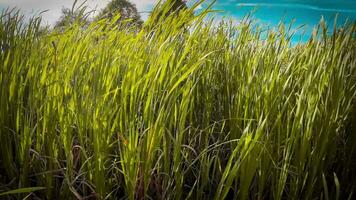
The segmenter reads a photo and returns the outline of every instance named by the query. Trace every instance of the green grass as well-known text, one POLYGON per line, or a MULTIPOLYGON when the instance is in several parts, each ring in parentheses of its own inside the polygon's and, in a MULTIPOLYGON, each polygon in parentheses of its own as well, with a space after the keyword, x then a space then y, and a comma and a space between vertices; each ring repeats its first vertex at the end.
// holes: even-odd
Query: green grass
POLYGON ((62 30, 47 32, 40 29, 40 18, 35 18, 26 24, 18 12, 4 12, 0 19, 0 196, 12 199, 32 198, 51 199, 144 199, 351 199, 355 197, 356 183, 356 134, 355 130, 356 110, 355 98, 356 92, 356 24, 350 23, 328 35, 325 23, 321 21, 308 43, 290 46, 291 31, 281 23, 279 29, 267 33, 268 37, 263 40, 261 30, 247 17, 238 24, 223 22, 214 26, 214 20, 204 19, 211 10, 207 10, 196 16, 191 15, 192 8, 164 19, 156 17, 168 11, 166 3, 163 8, 158 6, 141 31, 116 29, 115 19, 95 22, 84 28, 77 24, 62 30))

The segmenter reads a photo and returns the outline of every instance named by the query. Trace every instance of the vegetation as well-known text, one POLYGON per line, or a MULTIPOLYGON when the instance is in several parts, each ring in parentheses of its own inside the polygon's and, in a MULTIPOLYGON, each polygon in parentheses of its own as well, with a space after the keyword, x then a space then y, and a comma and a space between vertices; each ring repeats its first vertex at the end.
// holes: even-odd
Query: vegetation
POLYGON ((171 12, 173 12, 177 10, 183 10, 188 8, 186 4, 186 0, 169 0, 165 2, 172 4, 170 5, 172 5, 171 12))
MULTIPOLYGON (((185 15, 189 14, 192 15, 194 11, 190 9, 189 11, 188 8, 185 2, 186 1, 178 0, 167 0, 162 3, 162 7, 166 8, 164 9, 160 9, 160 7, 156 6, 149 18, 150 22, 151 23, 146 23, 146 24, 146 28, 151 29, 153 28, 148 26, 147 25, 150 24, 153 26, 158 25, 156 24, 164 23, 164 20, 169 17, 173 18, 173 16, 177 16, 179 20, 179 16, 178 15, 182 12, 180 11, 185 11, 185 15)), ((185 27, 185 23, 180 23, 181 27, 175 27, 179 29, 185 27)))
POLYGON ((119 28, 129 28, 136 27, 141 28, 143 23, 135 5, 127 0, 111 0, 106 7, 102 9, 98 15, 94 16, 94 20, 89 17, 93 14, 93 11, 87 11, 87 6, 85 6, 86 1, 82 2, 81 4, 77 6, 78 1, 75 0, 73 4, 72 8, 62 8, 62 14, 59 20, 55 23, 55 28, 58 29, 64 28, 73 25, 74 23, 81 24, 82 27, 86 27, 93 21, 98 21, 107 18, 111 20, 116 16, 120 14, 120 18, 117 18, 117 24, 121 25, 125 24, 127 26, 119 28), (121 21, 125 21, 126 19, 127 23, 121 23, 121 21))
POLYGON ((135 5, 132 3, 126 0, 112 0, 99 14, 97 17, 99 19, 107 18, 111 19, 118 15, 122 16, 119 18, 117 23, 121 24, 120 23, 120 21, 125 20, 129 20, 129 22, 124 23, 129 26, 136 26, 141 27, 143 23, 135 5))
POLYGON ((80 24, 82 26, 88 26, 88 25, 90 22, 89 15, 90 17, 91 12, 86 12, 87 6, 84 5, 86 1, 85 1, 77 7, 76 8, 77 2, 77 0, 75 0, 71 9, 69 8, 62 8, 62 13, 59 20, 56 22, 54 27, 57 29, 62 29, 66 27, 70 26, 76 23, 76 24, 80 24))
POLYGON ((325 23, 321 21, 308 43, 290 46, 291 30, 283 24, 276 30, 270 30, 264 40, 260 27, 247 18, 236 25, 225 21, 215 26, 212 19, 205 19, 211 8, 195 16, 191 15, 199 3, 157 22, 155 16, 169 12, 170 4, 159 4, 138 33, 117 29, 119 17, 104 19, 89 24, 87 28, 83 30, 77 22, 63 30, 39 34, 40 18, 35 18, 26 24, 17 12, 6 12, 1 15, 0 24, 0 198, 13 199, 31 198, 52 199, 276 199, 350 199, 355 198, 356 136, 355 130, 356 60, 355 22, 335 30, 328 36, 325 23))

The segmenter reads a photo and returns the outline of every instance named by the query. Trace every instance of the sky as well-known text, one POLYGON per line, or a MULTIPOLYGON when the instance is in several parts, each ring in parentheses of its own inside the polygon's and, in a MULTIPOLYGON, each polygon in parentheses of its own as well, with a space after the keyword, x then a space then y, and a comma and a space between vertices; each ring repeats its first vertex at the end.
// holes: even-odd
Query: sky
MULTIPOLYGON (((337 13, 338 15, 338 25, 345 23, 346 20, 352 21, 356 21, 356 0, 215 0, 214 9, 224 11, 215 14, 215 18, 229 18, 240 19, 249 12, 253 11, 253 16, 257 22, 261 22, 270 26, 276 26, 283 17, 285 23, 289 23, 293 20, 295 20, 293 27, 297 27, 304 25, 303 30, 307 33, 303 35, 303 31, 299 31, 296 35, 304 41, 309 37, 313 27, 319 22, 322 16, 331 26, 337 13)), ((63 7, 71 7, 74 0, 0 0, 0 8, 15 7, 20 8, 26 16, 32 15, 44 10, 49 10, 43 14, 44 22, 52 26, 59 17, 63 7)), ((136 5, 143 19, 147 19, 148 13, 159 0, 129 0, 136 5)), ((105 6, 109 0, 87 0, 87 5, 89 9, 99 10, 105 6)), ((207 6, 211 0, 207 0, 202 4, 202 8, 207 6)), ((198 0, 188 0, 188 6, 193 4, 198 0)))

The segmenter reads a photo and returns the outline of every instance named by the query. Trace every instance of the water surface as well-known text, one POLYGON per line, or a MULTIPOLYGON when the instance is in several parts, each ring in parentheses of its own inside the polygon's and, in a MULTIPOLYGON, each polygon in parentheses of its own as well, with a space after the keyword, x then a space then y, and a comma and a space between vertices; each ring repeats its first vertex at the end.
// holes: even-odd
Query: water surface
POLYGON ((215 9, 225 11, 217 15, 220 17, 233 17, 237 19, 240 19, 248 13, 252 12, 254 17, 258 23, 264 24, 273 27, 277 26, 279 22, 283 19, 283 22, 288 23, 292 22, 294 19, 293 27, 295 28, 304 25, 304 27, 299 31, 296 34, 293 38, 293 43, 306 41, 311 35, 312 30, 320 21, 321 17, 323 17, 327 23, 330 31, 332 30, 335 18, 337 14, 337 25, 339 26, 347 22, 355 22, 356 18, 356 0, 268 0, 217 0, 214 6, 215 9))

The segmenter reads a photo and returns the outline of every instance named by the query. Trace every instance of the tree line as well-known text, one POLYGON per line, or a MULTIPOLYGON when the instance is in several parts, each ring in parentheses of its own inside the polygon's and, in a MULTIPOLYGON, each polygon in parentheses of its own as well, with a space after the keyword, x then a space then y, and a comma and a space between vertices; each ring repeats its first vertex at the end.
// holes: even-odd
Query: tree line
MULTIPOLYGON (((126 21, 125 24, 131 27, 134 27, 139 29, 143 26, 143 21, 137 9, 136 5, 128 0, 113 0, 111 1, 93 17, 90 17, 93 11, 87 11, 87 6, 85 6, 86 1, 85 1, 77 6, 78 0, 75 0, 73 4, 72 8, 62 8, 61 15, 57 22, 55 23, 54 28, 57 29, 63 28, 71 25, 76 22, 78 22, 84 26, 88 25, 94 21, 98 21, 104 19, 112 19, 120 14, 120 17, 116 23, 121 23, 122 21, 126 21)), ((182 10, 187 9, 186 0, 168 0, 163 3, 168 3, 172 6, 167 14, 171 14, 182 10)))

